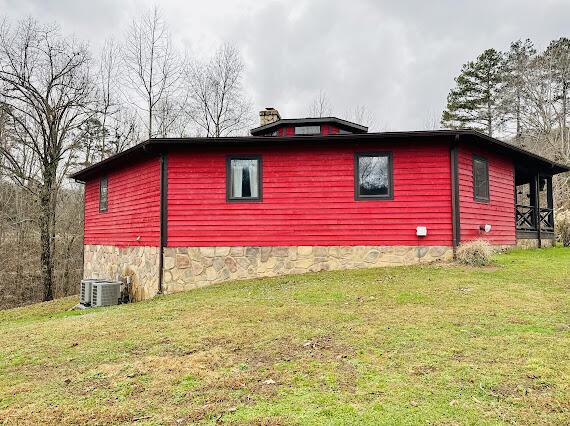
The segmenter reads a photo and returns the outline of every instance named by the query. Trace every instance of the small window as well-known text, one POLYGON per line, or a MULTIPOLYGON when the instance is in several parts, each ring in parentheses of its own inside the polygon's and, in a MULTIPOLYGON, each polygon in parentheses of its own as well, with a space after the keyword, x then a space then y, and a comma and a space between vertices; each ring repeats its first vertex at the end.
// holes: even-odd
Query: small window
POLYGON ((479 201, 489 202, 489 178, 488 161, 485 159, 480 157, 474 156, 473 159, 473 179, 474 199, 479 201))
POLYGON ((99 211, 102 212, 106 212, 108 207, 108 178, 103 176, 100 180, 99 193, 99 211))
POLYGON ((355 199, 391 199, 393 196, 392 181, 392 156, 388 153, 357 153, 355 156, 355 199))
POLYGON ((246 156, 242 157, 233 157, 228 159, 227 166, 227 195, 228 201, 256 201, 261 200, 261 158, 258 156, 246 156))
POLYGON ((293 129, 295 130, 295 135, 316 135, 321 134, 321 126, 316 125, 318 126, 297 126, 293 129))

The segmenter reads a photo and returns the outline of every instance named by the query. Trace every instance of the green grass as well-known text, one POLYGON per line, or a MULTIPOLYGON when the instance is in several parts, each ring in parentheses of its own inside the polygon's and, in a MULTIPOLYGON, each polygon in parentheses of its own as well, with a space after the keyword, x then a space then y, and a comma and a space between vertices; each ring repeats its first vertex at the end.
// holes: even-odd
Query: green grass
POLYGON ((511 252, 497 256, 495 267, 477 268, 438 265, 332 272, 233 282, 129 305, 83 311, 68 311, 77 301, 71 298, 0 312, 0 421, 9 424, 115 424, 135 422, 148 425, 201 423, 274 424, 570 424, 570 249, 557 248, 511 252))

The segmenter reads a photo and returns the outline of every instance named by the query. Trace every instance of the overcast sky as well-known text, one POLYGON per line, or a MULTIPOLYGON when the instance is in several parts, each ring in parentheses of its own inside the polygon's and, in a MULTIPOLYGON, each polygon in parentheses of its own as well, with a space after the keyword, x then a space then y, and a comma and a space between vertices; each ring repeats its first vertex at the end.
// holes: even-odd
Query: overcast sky
POLYGON ((566 0, 439 0, 310 0, 303 1, 287 0, 164 0, 159 2, 136 0, 0 0, 0 14, 12 19, 30 15, 46 22, 58 22, 64 31, 89 41, 95 51, 107 37, 120 38, 134 16, 155 3, 159 5, 177 44, 197 56, 204 55, 224 41, 231 42, 241 50, 247 66, 246 87, 256 110, 269 106, 277 107, 283 117, 290 118, 307 115, 308 106, 322 89, 333 104, 335 115, 341 116, 358 105, 364 105, 374 114, 378 130, 403 130, 424 129, 439 119, 448 92, 462 64, 487 48, 507 49, 511 41, 530 37, 540 49, 545 47, 551 39, 569 35, 570 1, 566 0))

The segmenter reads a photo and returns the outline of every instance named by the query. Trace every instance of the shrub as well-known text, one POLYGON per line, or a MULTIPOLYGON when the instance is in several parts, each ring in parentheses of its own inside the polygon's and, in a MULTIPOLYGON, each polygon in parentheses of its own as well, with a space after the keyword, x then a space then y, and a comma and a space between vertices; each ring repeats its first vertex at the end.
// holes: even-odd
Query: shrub
POLYGON ((570 247, 570 211, 568 211, 563 214, 559 215, 556 221, 556 231, 558 239, 565 247, 570 247))
POLYGON ((492 263, 493 248, 489 242, 482 239, 478 239, 460 245, 457 251, 457 259, 461 264, 473 266, 485 266, 492 263))

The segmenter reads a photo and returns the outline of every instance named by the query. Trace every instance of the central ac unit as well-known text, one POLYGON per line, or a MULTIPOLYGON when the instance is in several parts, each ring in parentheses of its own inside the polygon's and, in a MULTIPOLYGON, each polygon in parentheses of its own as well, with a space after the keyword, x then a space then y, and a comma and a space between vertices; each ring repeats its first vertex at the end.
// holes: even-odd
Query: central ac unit
POLYGON ((117 305, 119 302, 121 290, 121 282, 110 281, 92 282, 91 302, 91 306, 96 307, 108 306, 113 305, 117 305))
POLYGON ((90 278, 92 279, 85 279, 81 280, 80 289, 80 304, 87 306, 91 304, 92 291, 92 287, 93 283, 98 281, 102 281, 103 280, 94 279, 90 278))

